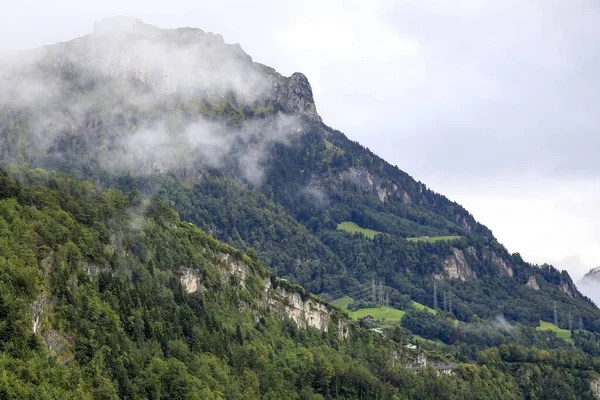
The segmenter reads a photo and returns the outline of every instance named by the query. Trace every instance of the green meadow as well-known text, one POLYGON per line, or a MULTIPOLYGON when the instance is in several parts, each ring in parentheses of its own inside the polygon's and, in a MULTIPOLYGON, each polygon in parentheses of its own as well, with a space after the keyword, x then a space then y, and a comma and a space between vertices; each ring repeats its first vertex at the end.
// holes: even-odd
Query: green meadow
POLYGON ((572 337, 571 331, 566 329, 562 329, 558 327, 552 323, 540 320, 540 325, 535 330, 542 331, 552 331, 556 333, 557 337, 563 339, 570 344, 574 344, 572 337))
POLYGON ((346 221, 338 224, 337 229, 345 231, 352 233, 361 233, 365 236, 372 239, 376 235, 382 233, 371 229, 366 229, 361 227, 355 223, 350 221, 346 221))
POLYGON ((418 242, 416 241, 429 242, 446 241, 450 241, 462 238, 459 236, 453 235, 455 236, 439 236, 424 238, 414 237, 406 238, 408 239, 406 240, 418 242))

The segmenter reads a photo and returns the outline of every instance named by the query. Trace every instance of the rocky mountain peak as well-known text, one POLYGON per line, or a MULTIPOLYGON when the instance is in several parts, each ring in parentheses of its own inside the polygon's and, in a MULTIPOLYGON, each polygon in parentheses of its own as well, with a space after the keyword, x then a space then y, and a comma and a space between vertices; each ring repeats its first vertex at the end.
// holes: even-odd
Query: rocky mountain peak
POLYGON ((600 267, 598 267, 591 269, 582 279, 582 281, 589 280, 597 281, 600 282, 600 267))
POLYGON ((147 34, 150 32, 156 32, 161 30, 157 27, 144 23, 140 20, 132 17, 122 16, 118 16, 116 17, 112 17, 101 20, 95 23, 94 30, 94 34, 107 34, 111 33, 126 34, 130 33, 147 34))
POLYGON ((288 111, 301 114, 306 116, 313 120, 321 120, 316 110, 316 107, 313 96, 312 88, 307 78, 304 74, 296 72, 289 78, 284 91, 284 102, 288 111))
POLYGON ((313 121, 322 121, 317 112, 310 83, 304 74, 297 73, 285 78, 274 69, 255 62, 239 45, 226 43, 221 35, 193 28, 162 29, 131 17, 120 16, 97 21, 92 34, 64 43, 43 48, 37 58, 43 69, 53 75, 45 77, 45 81, 56 81, 57 75, 60 83, 70 84, 74 77, 90 82, 124 79, 140 83, 159 97, 181 95, 187 98, 201 98, 216 104, 222 103, 225 99, 233 97, 239 106, 274 109, 303 116, 313 121))

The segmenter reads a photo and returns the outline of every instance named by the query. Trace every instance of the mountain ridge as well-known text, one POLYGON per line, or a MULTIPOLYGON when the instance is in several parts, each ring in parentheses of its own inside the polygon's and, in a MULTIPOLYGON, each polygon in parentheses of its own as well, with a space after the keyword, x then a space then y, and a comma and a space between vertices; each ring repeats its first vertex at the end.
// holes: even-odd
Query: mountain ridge
MULTIPOLYGON (((131 18, 101 21, 93 34, 41 50, 39 58, 17 73, 17 77, 31 76, 49 91, 35 90, 32 96, 7 96, 0 125, 6 143, 0 149, 3 159, 63 171, 106 185, 116 184, 125 189, 144 181, 149 194, 158 190, 185 218, 243 249, 256 247, 264 263, 285 277, 305 285, 317 293, 337 292, 368 283, 376 275, 385 280, 393 300, 400 306, 405 295, 431 305, 435 277, 441 279, 447 290, 462 291, 465 285, 482 285, 480 277, 512 279, 519 289, 542 288, 534 291, 584 300, 567 273, 546 266, 536 267, 507 252, 486 228, 460 205, 428 189, 425 185, 323 123, 317 113, 309 80, 299 72, 285 79, 273 69, 254 62, 239 46, 226 44, 220 36, 189 28, 163 30, 131 18), (269 204, 269 218, 281 218, 280 231, 267 235, 263 216, 241 201, 220 201, 220 197, 253 198, 256 204, 269 204), (370 241, 357 237, 347 237, 335 227, 346 220, 387 235, 370 241), (406 243, 407 237, 457 235, 461 240, 434 244, 406 243), (226 215, 244 209, 248 220, 240 224, 226 215), (370 249, 368 254, 343 251, 343 247, 370 249), (398 249, 393 254, 382 257, 385 247, 398 249), (24 98, 23 103, 14 103, 13 98, 24 98), (209 189, 200 183, 213 181, 209 189), (165 183, 170 190, 158 189, 165 183), (426 279, 417 283, 416 275, 426 279)), ((465 306, 461 319, 473 314, 465 298, 455 306, 465 306)), ((31 83, 21 89, 17 78, 13 92, 31 91, 31 83)), ((486 314, 509 312, 498 305, 486 314)), ((550 316, 553 308, 546 304, 543 318, 550 316)), ((564 297, 565 310, 574 306, 564 297)), ((540 318, 527 317, 531 323, 540 318)))

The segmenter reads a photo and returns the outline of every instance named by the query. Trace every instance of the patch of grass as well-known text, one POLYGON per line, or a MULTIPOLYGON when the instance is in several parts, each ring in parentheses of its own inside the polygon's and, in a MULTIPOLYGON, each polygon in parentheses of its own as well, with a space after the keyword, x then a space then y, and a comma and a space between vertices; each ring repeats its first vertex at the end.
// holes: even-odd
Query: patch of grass
POLYGON ((434 340, 427 339, 422 337, 418 335, 413 335, 412 340, 417 343, 422 342, 433 345, 444 345, 444 343, 440 340, 439 339, 434 341, 434 340))
POLYGON ((552 323, 540 320, 540 325, 535 329, 538 331, 552 331, 556 333, 557 337, 562 339, 571 344, 575 344, 573 343, 571 331, 566 329, 562 329, 558 327, 552 323))
POLYGON ((356 311, 349 311, 348 313, 351 318, 357 320, 364 317, 368 315, 372 316, 376 320, 378 320, 382 322, 383 327, 387 327, 395 325, 400 324, 401 320, 405 313, 405 311, 399 310, 389 307, 378 307, 376 308, 368 308, 360 309, 356 311))
POLYGON ((332 150, 337 146, 335 146, 329 141, 325 139, 324 138, 325 145, 327 150, 332 150))
POLYGON ((437 314, 437 311, 422 304, 414 301, 412 301, 412 304, 415 309, 420 310, 425 310, 433 314, 437 314))
POLYGON ((378 234, 382 233, 371 229, 366 229, 361 227, 355 223, 350 221, 346 221, 338 224, 337 229, 345 231, 352 233, 361 233, 365 236, 372 239, 378 234))
POLYGON ((443 240, 444 241, 450 241, 462 238, 459 236, 453 235, 455 236, 439 236, 424 238, 417 237, 413 237, 407 238, 408 239, 406 240, 418 242, 416 241, 431 242, 435 242, 443 240))
POLYGON ((354 299, 349 296, 344 296, 344 297, 331 301, 331 304, 340 308, 343 310, 348 310, 348 305, 354 302, 354 299))

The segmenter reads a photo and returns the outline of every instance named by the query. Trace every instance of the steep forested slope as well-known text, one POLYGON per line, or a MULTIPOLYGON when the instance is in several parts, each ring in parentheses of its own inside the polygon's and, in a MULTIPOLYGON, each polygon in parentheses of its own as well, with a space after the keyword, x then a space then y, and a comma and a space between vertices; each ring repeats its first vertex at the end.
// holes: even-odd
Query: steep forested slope
MULTIPOLYGON (((486 353, 484 360, 497 366, 490 368, 473 365, 458 366, 454 376, 439 375, 432 368, 415 375, 401 366, 417 355, 381 335, 349 323, 343 314, 300 288, 275 278, 245 254, 219 242, 190 224, 181 222, 173 210, 156 199, 145 204, 135 192, 124 194, 116 190, 98 191, 91 184, 46 171, 21 169, 0 173, 0 396, 4 399, 89 399, 133 398, 138 399, 271 399, 330 398, 495 399, 521 398, 523 388, 513 375, 510 365, 522 365, 530 359, 509 359, 499 352, 486 353), (325 322, 316 326, 313 317, 325 322), (298 304, 303 304, 304 311, 299 313, 298 304)), ((574 387, 550 385, 570 395, 590 396, 589 381, 600 366, 582 353, 548 352, 546 369, 556 376, 564 376, 577 383, 574 387), (565 367, 577 360, 577 370, 567 373, 565 367)), ((535 375, 536 384, 545 382, 544 376, 535 375)))
MULTIPOLYGON (((281 277, 300 284, 328 298, 360 293, 357 304, 368 299, 370 282, 377 281, 393 307, 410 308, 411 300, 433 307, 445 296, 452 301, 451 315, 466 323, 502 315, 510 321, 536 326, 539 320, 554 321, 564 329, 574 321, 590 332, 600 332, 600 311, 578 292, 567 273, 546 265, 539 267, 528 264, 517 254, 511 254, 468 211, 324 124, 317 113, 308 79, 300 73, 285 78, 272 69, 254 62, 238 45, 225 44, 220 36, 189 28, 164 30, 129 19, 112 19, 98 24, 93 34, 69 42, 8 56, 0 62, 0 153, 3 163, 15 163, 67 172, 105 188, 115 187, 127 192, 139 191, 141 198, 159 197, 177 211, 183 220, 193 223, 223 241, 252 254, 281 277), (372 239, 338 229, 348 222, 379 232, 372 239), (425 238, 448 237, 437 241, 425 238)), ((72 211, 86 215, 84 206, 72 211)))

